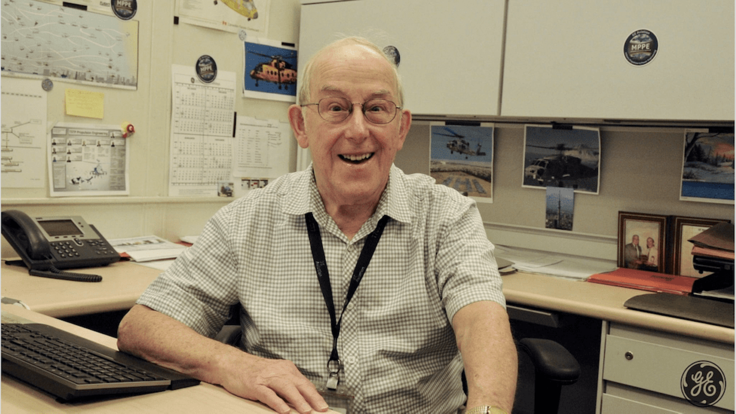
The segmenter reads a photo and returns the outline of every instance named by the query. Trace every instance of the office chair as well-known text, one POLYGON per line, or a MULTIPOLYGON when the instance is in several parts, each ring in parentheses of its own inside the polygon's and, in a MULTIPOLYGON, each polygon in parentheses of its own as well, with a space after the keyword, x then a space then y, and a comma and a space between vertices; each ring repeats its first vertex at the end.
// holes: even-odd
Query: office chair
MULTIPOLYGON (((580 367, 578 361, 568 350, 558 343, 552 340, 533 338, 524 338, 519 341, 517 346, 530 358, 535 369, 534 404, 534 414, 557 414, 558 410, 562 386, 575 384, 580 374, 580 367)), ((239 325, 227 325, 216 335, 215 339, 223 343, 235 346, 239 343, 241 336, 241 330, 239 325)), ((464 371, 462 375, 463 388, 467 396, 467 386, 464 371)))

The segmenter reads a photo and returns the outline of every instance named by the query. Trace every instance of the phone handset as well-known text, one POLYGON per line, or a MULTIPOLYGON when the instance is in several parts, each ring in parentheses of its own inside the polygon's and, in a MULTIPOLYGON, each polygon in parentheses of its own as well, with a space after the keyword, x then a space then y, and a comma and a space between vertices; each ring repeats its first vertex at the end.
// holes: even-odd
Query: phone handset
POLYGON ((20 256, 29 271, 29 275, 67 280, 89 282, 100 282, 103 278, 98 275, 67 272, 59 270, 54 264, 54 259, 48 242, 36 223, 26 214, 18 210, 10 210, 2 212, 2 234, 20 256))

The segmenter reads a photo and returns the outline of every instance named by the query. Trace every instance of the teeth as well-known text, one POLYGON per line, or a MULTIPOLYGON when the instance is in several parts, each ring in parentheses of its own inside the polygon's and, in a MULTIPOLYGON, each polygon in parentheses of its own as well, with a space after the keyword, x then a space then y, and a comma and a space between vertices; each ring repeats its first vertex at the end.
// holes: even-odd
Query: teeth
POLYGON ((368 154, 356 155, 342 155, 341 157, 348 160, 355 162, 357 162, 370 158, 372 155, 372 153, 366 153, 368 154))

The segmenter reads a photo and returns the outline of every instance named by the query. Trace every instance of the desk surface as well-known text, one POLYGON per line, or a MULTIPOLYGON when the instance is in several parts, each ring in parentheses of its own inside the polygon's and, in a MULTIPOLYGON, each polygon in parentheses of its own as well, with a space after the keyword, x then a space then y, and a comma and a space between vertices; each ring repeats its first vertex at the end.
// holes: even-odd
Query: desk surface
MULTIPOLYGON (((6 375, 2 375, 0 411, 4 413, 107 413, 111 414, 148 413, 156 414, 175 412, 201 412, 257 414, 275 413, 264 405, 237 397, 220 387, 205 383, 193 387, 172 391, 167 391, 149 394, 109 398, 92 401, 62 404, 50 395, 29 386, 6 375)), ((116 349, 116 339, 62 321, 57 319, 26 310, 18 306, 2 304, 2 310, 35 322, 48 324, 65 330, 110 347, 116 349)), ((333 411, 327 411, 331 414, 338 414, 333 411)))
POLYGON ((2 296, 20 300, 26 304, 34 311, 53 317, 65 317, 129 309, 152 281, 159 275, 162 271, 130 262, 122 261, 104 267, 85 269, 74 269, 73 272, 102 275, 103 281, 95 283, 67 281, 33 276, 29 276, 27 268, 20 266, 11 266, 3 262, 0 268, 2 279, 2 296))
MULTIPOLYGON (((582 282, 542 275, 518 272, 503 277, 505 295, 509 303, 536 308, 568 313, 725 343, 734 343, 734 330, 727 328, 628 309, 623 306, 627 299, 647 292, 639 290, 582 282)), ((2 264, 2 295, 23 301, 34 311, 50 316, 61 317, 129 309, 145 289, 161 271, 129 262, 119 262, 102 268, 78 270, 82 272, 102 274, 104 280, 99 283, 70 282, 29 276, 24 268, 2 264)))

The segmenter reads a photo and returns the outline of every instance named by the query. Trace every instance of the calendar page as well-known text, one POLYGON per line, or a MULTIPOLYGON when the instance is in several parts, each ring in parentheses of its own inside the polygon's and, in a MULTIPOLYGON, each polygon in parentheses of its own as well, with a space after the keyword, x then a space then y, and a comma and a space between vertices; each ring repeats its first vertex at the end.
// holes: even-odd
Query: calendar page
POLYGON ((193 67, 178 65, 173 65, 172 110, 172 121, 170 151, 169 196, 218 196, 222 193, 221 189, 232 185, 233 127, 234 123, 236 78, 234 72, 220 71, 214 81, 205 84, 198 78, 193 67))

